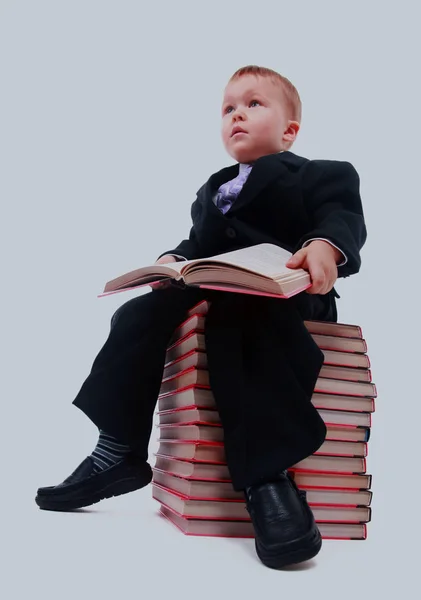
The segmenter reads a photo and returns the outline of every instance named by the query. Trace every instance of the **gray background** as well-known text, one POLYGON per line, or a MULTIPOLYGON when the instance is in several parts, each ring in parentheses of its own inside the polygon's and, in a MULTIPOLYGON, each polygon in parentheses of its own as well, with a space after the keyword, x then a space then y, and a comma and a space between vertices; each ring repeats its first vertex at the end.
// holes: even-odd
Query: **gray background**
POLYGON ((212 598, 217 595, 250 598, 293 593, 300 596, 353 598, 357 594, 396 592, 409 586, 419 533, 418 499, 412 486, 418 482, 419 460, 414 446, 419 433, 419 291, 418 276, 420 95, 416 54, 419 48, 415 2, 227 2, 41 1, 0 1, 1 152, 2 376, 2 541, 7 549, 6 572, 0 580, 8 598, 41 597, 45 598, 140 597, 212 598), (174 246, 188 233, 190 206, 200 185, 216 170, 234 161, 224 152, 219 133, 221 93, 231 73, 248 62, 269 66, 293 80, 303 101, 302 129, 291 151, 309 158, 349 160, 359 171, 369 237, 364 250, 360 275, 338 282, 340 321, 362 325, 379 394, 369 449, 368 469, 373 475, 373 518, 366 542, 327 542, 316 560, 298 570, 277 573, 262 566, 254 555, 253 541, 185 537, 157 515, 158 504, 151 499, 151 488, 102 503, 83 514, 56 514, 39 511, 33 500, 37 486, 59 483, 91 451, 97 437, 95 427, 71 404, 108 334, 110 318, 118 306, 140 292, 131 292, 98 299, 105 282, 124 272, 153 262, 160 253, 174 246))

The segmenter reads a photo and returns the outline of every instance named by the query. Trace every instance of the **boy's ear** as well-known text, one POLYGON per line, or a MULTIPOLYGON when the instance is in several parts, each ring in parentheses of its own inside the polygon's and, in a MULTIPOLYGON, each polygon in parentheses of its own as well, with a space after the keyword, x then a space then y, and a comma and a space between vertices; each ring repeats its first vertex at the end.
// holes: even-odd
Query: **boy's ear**
POLYGON ((288 144, 288 147, 290 147, 296 139, 298 132, 300 128, 300 124, 296 121, 290 121, 292 120, 288 121, 288 125, 283 135, 282 140, 288 144))

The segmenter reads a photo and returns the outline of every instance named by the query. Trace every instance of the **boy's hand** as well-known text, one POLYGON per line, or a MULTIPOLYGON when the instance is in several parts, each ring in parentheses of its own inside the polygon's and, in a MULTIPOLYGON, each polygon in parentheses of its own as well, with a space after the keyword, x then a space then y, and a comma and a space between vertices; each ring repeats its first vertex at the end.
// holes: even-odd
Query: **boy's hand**
POLYGON ((296 252, 286 264, 287 268, 302 268, 308 271, 311 277, 312 285, 306 292, 310 294, 326 294, 332 289, 338 276, 337 266, 337 262, 341 259, 342 255, 336 248, 327 242, 320 240, 315 240, 306 247, 296 252))
MULTIPOLYGON (((177 262, 177 260, 174 256, 170 255, 164 255, 156 261, 155 260, 155 264, 167 264, 173 262, 177 262)), ((153 283, 149 285, 153 290, 160 289, 164 289, 170 286, 170 280, 165 280, 165 281, 153 283)))
POLYGON ((174 256, 170 255, 164 255, 155 262, 154 264, 165 264, 173 262, 177 262, 177 260, 174 256))

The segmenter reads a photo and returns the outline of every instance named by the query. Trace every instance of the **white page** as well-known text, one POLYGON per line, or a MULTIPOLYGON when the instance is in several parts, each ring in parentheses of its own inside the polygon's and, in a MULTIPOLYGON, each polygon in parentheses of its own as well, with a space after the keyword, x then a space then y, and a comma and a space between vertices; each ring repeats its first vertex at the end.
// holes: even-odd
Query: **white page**
MULTIPOLYGON (((288 261, 292 254, 286 250, 277 246, 270 244, 261 244, 212 257, 207 260, 221 264, 233 265, 266 277, 273 278, 281 274, 285 274, 298 271, 285 267, 285 263, 288 261)), ((188 271, 195 270, 194 264, 188 271)), ((202 264, 197 266, 202 268, 202 264)))

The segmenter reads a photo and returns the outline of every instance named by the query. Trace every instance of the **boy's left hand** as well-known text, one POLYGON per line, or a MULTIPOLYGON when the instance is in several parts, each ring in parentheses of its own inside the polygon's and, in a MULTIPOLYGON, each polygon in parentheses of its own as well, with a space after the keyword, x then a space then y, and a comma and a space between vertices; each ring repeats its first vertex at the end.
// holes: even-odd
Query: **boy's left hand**
POLYGON ((296 252, 286 264, 287 268, 302 268, 308 271, 311 277, 312 285, 306 292, 310 294, 326 294, 332 289, 338 276, 337 263, 343 255, 333 246, 327 242, 320 240, 315 240, 305 247, 296 252))

